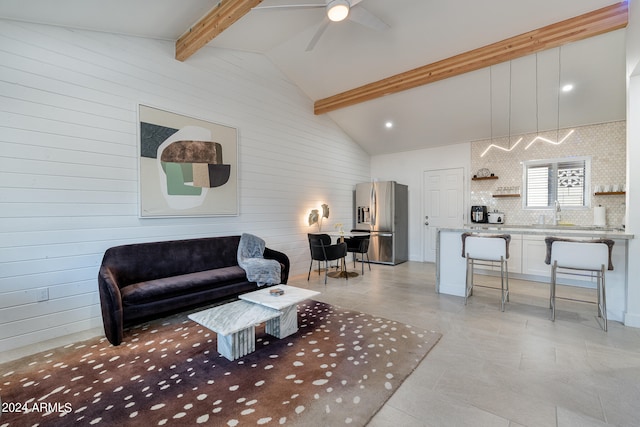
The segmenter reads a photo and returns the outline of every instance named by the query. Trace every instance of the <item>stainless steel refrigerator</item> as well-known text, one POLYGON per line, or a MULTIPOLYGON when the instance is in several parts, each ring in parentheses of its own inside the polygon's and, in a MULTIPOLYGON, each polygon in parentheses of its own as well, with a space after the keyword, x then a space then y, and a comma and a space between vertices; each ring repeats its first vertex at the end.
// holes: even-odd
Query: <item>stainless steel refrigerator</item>
POLYGON ((371 232, 371 237, 368 255, 371 262, 393 265, 408 261, 408 187, 393 181, 383 181, 357 184, 354 197, 355 219, 354 229, 371 232))

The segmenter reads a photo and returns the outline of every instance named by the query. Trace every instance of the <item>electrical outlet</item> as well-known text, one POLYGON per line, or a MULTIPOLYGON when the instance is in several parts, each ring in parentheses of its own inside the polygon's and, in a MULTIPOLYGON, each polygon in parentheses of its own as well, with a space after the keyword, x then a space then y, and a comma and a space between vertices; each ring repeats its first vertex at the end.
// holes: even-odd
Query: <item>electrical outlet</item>
POLYGON ((49 292, 48 288, 39 288, 41 289, 37 289, 37 301, 40 302, 46 301, 49 300, 49 292))

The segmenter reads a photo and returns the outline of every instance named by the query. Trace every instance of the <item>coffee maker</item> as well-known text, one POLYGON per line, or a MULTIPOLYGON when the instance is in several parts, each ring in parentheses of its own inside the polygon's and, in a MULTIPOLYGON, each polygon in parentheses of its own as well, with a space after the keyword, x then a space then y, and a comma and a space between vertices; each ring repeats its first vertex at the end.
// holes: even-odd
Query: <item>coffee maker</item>
POLYGON ((488 221, 487 206, 472 206, 471 209, 471 222, 476 223, 487 223, 488 221))

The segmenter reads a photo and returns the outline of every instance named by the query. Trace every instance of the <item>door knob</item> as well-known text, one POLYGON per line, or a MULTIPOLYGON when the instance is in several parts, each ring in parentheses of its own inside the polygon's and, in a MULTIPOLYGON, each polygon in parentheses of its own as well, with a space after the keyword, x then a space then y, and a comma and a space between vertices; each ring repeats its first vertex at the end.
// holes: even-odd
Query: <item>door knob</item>
POLYGON ((424 224, 426 225, 424 226, 427 226, 429 225, 429 222, 427 221, 426 220, 424 224))

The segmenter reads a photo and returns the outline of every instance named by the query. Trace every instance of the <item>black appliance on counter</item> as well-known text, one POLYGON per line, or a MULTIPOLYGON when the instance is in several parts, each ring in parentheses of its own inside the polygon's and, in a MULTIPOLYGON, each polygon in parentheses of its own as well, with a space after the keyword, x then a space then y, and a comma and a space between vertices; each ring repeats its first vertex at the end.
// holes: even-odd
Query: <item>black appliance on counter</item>
POLYGON ((474 223, 487 223, 488 221, 488 215, 487 206, 472 206, 471 209, 471 222, 474 223))

